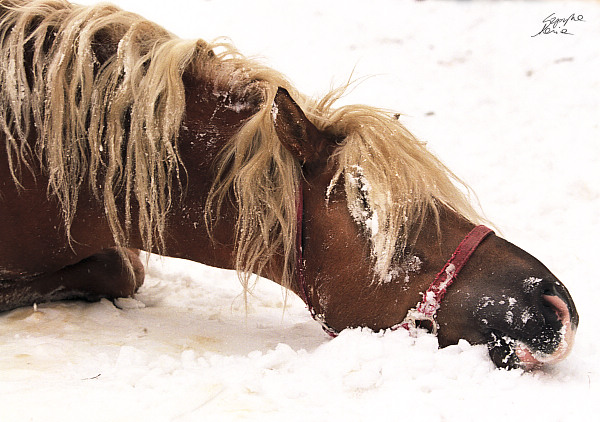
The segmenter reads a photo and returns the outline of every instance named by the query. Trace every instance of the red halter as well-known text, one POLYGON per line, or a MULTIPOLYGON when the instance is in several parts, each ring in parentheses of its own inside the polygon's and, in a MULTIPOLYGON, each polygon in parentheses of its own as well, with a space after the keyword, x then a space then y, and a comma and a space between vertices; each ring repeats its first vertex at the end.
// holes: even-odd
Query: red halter
MULTIPOLYGON (((423 300, 414 308, 408 311, 404 321, 390 328, 392 331, 402 327, 414 333, 417 328, 417 321, 430 321, 432 334, 436 334, 439 327, 435 319, 436 314, 448 288, 452 285, 458 274, 467 262, 470 257, 487 236, 494 232, 484 225, 478 225, 468 233, 458 246, 450 258, 423 295, 423 300)), ((317 314, 310 298, 305 276, 305 263, 303 257, 303 192, 302 187, 300 183, 297 201, 297 220, 296 243, 297 256, 296 265, 296 273, 300 291, 307 306, 313 318, 322 325, 324 331, 333 337, 337 336, 338 332, 326 324, 323 314, 317 314)))
POLYGON ((423 300, 418 303, 416 307, 409 310, 403 322, 390 329, 395 330, 401 327, 406 329, 413 333, 417 326, 417 321, 429 321, 431 325, 431 330, 433 334, 437 334, 438 326, 435 317, 448 288, 452 285, 458 274, 467 262, 471 255, 487 236, 494 232, 484 225, 478 225, 468 233, 456 249, 441 271, 437 274, 434 280, 423 296, 423 300))

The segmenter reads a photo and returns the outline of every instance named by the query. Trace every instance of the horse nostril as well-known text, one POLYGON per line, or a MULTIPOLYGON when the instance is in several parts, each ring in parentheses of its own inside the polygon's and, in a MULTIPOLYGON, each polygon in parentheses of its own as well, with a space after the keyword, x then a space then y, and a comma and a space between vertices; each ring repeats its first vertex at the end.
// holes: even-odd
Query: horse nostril
POLYGON ((554 326, 558 321, 562 326, 573 325, 574 329, 578 324, 578 315, 571 298, 569 294, 561 283, 556 280, 544 280, 539 283, 537 293, 541 298, 540 309, 547 323, 554 326))
POLYGON ((558 295, 545 294, 546 292, 542 295, 544 309, 553 314, 563 326, 565 326, 570 323, 570 315, 568 306, 558 295))

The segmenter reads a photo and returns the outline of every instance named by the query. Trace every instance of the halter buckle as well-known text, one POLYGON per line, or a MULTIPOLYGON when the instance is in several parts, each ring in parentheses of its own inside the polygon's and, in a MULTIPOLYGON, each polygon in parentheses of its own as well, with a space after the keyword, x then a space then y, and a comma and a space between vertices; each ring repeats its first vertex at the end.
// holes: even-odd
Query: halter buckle
POLYGON ((418 311, 418 307, 409 310, 404 320, 398 326, 393 328, 394 329, 401 327, 408 330, 411 336, 416 336, 417 330, 418 328, 417 323, 419 321, 428 321, 431 325, 431 333, 437 336, 438 329, 439 327, 434 315, 429 315, 422 312, 418 311))

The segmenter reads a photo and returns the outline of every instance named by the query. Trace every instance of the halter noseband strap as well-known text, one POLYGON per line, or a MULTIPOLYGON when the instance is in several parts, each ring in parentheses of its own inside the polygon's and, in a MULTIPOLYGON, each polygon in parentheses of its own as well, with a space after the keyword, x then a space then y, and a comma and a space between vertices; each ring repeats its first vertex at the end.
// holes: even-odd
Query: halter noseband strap
MULTIPOLYGON (((478 225, 468 233, 458 246, 450 258, 423 295, 423 300, 414 308, 408 311, 405 320, 389 329, 394 330, 402 327, 414 333, 417 328, 417 321, 430 321, 432 334, 436 334, 439 327, 435 319, 436 314, 448 288, 452 285, 459 273, 474 252, 487 236, 493 233, 491 229, 483 225, 478 225)), ((301 181, 298 188, 297 208, 296 253, 296 275, 299 289, 306 304, 314 320, 320 323, 326 333, 333 337, 337 336, 338 332, 325 323, 324 315, 317 314, 310 298, 305 275, 305 264, 303 256, 303 192, 301 181)))

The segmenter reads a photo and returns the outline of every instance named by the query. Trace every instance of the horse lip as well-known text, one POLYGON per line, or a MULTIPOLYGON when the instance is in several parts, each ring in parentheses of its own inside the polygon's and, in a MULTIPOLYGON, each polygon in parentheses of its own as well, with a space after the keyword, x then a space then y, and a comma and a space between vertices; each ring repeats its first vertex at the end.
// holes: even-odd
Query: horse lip
MULTIPOLYGON (((563 359, 566 355, 559 358, 554 357, 556 354, 548 354, 541 352, 535 351, 528 347, 525 343, 516 340, 515 354, 519 361, 519 366, 526 371, 541 368, 544 364, 552 362, 554 363, 563 359)), ((562 345, 558 347, 561 349, 562 345)))
POLYGON ((519 341, 516 341, 515 353, 519 361, 520 366, 526 370, 536 369, 547 363, 557 363, 565 359, 570 353, 573 347, 576 328, 573 328, 571 324, 567 322, 562 328, 560 332, 562 338, 557 348, 553 353, 549 354, 537 351, 534 351, 524 343, 519 341))
POLYGON ((542 366, 547 359, 545 354, 535 351, 524 342, 520 340, 515 339, 509 335, 493 329, 490 333, 492 340, 488 342, 488 347, 492 360, 497 367, 508 369, 522 369, 526 371, 536 369, 542 366))
POLYGON ((551 353, 547 353, 539 351, 528 345, 523 341, 514 339, 509 335, 500 333, 499 331, 493 330, 491 332, 494 342, 490 342, 488 347, 492 350, 492 346, 500 340, 506 344, 509 348, 508 352, 501 362, 514 368, 520 368, 526 371, 538 369, 547 364, 552 364, 557 363, 565 359, 570 353, 574 344, 574 340, 577 326, 567 321, 560 330, 561 339, 559 344, 555 351, 551 353))
POLYGON ((539 356, 539 353, 532 352, 524 343, 516 341, 515 354, 519 361, 519 366, 523 369, 527 371, 531 370, 536 369, 542 366, 545 360, 543 356, 539 356))

